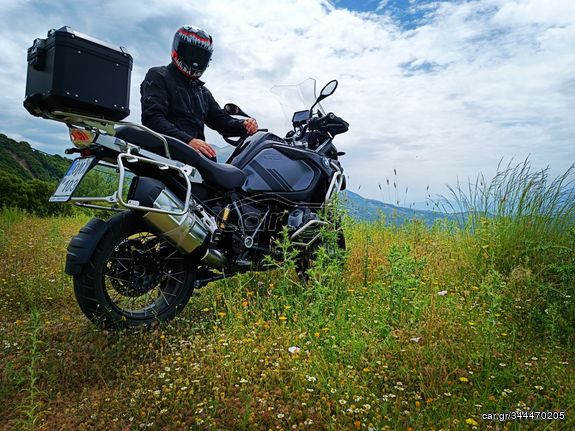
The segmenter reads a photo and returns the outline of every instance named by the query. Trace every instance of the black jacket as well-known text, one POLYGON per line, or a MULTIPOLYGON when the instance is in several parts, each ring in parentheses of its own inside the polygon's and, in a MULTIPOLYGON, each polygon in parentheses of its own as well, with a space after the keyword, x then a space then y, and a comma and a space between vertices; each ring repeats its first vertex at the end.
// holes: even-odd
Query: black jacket
POLYGON ((204 131, 204 124, 225 136, 239 136, 245 133, 243 122, 230 116, 220 107, 202 81, 188 79, 171 63, 169 66, 153 67, 148 71, 141 85, 142 124, 157 132, 173 137, 187 143, 194 138, 205 140, 204 131))

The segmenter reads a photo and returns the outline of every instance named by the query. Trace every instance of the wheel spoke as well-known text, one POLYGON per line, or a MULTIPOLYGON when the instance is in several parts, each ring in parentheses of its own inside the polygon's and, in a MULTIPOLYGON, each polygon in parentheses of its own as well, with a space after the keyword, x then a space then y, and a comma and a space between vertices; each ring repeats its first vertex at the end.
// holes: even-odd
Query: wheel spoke
POLYGON ((160 315, 177 300, 179 293, 185 286, 185 275, 190 269, 185 267, 186 258, 163 239, 150 232, 139 232, 120 241, 114 248, 104 266, 104 287, 107 292, 109 299, 119 311, 127 317, 138 319, 146 319, 152 315, 160 315))

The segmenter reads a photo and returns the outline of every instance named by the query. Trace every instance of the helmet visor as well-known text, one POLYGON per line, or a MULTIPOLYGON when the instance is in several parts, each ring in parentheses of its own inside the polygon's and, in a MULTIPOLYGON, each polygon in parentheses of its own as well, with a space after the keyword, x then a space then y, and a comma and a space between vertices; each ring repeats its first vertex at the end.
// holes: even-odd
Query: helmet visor
POLYGON ((203 47, 194 44, 184 43, 181 42, 176 44, 175 51, 180 61, 181 61, 193 71, 205 71, 208 66, 212 53, 211 51, 203 47))

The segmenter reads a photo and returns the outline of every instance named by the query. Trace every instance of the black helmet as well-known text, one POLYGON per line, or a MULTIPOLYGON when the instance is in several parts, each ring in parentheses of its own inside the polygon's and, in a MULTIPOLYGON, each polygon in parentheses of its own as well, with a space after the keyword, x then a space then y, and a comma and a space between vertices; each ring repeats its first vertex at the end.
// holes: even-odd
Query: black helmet
POLYGON ((174 36, 171 55, 172 61, 177 68, 183 73, 190 78, 199 78, 207 68, 213 51, 212 38, 209 34, 202 30, 191 26, 183 26, 177 30, 174 36))

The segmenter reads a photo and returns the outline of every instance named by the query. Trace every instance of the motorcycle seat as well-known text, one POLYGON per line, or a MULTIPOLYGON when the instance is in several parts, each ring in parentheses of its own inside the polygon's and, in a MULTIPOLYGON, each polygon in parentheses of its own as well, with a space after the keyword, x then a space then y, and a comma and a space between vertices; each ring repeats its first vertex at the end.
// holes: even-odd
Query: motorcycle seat
MULTIPOLYGON (((234 166, 227 164, 220 164, 208 159, 192 148, 180 140, 164 135, 167 142, 171 158, 195 167, 199 172, 205 182, 213 186, 226 190, 233 190, 241 187, 244 183, 246 179, 246 174, 240 169, 234 166)), ((164 143, 156 136, 146 131, 135 126, 128 125, 117 127, 115 136, 120 139, 139 146, 144 149, 158 154, 165 155, 165 150, 164 143)))

